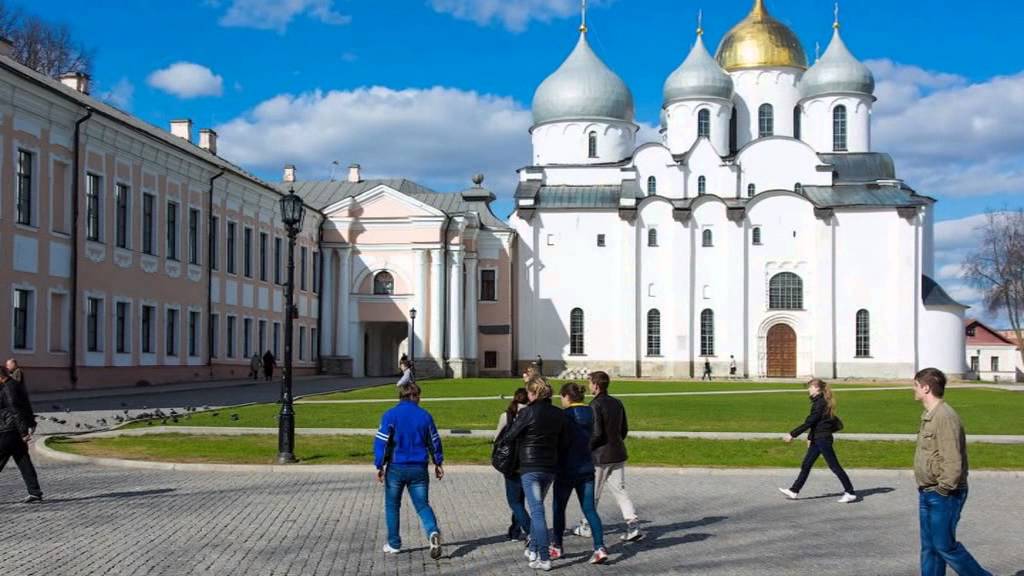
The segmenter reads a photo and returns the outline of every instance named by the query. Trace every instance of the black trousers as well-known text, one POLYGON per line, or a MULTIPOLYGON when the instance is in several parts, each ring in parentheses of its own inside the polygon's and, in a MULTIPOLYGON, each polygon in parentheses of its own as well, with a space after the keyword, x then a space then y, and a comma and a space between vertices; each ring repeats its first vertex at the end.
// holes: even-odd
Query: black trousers
POLYGON ((794 492, 799 492, 805 483, 819 455, 823 457, 831 470, 841 482, 845 492, 853 494, 854 489, 847 474, 840 464, 833 448, 833 439, 829 437, 824 439, 815 439, 808 448, 802 464, 800 473, 790 489, 794 492))
POLYGON ((4 469, 9 459, 13 457, 26 485, 29 494, 39 496, 43 495, 40 487, 35 469, 30 458, 28 446, 17 431, 0 432, 0 472, 4 469))

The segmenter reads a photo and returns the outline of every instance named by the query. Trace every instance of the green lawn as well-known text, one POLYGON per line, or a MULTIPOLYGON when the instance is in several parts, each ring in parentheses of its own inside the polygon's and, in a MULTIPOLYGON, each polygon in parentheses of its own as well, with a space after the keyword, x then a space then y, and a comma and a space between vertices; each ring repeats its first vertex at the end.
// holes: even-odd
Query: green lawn
MULTIPOLYGON (((807 396, 796 394, 767 394, 659 397, 625 397, 623 401, 628 411, 630 428, 634 430, 697 431, 782 432, 790 430, 802 421, 809 408, 807 396)), ((876 433, 916 433, 922 409, 908 390, 837 392, 838 410, 845 424, 845 432, 876 433)), ((1000 390, 978 389, 950 389, 947 397, 960 415, 969 434, 1001 434, 1024 435, 1024 394, 1000 390)), ((389 407, 386 403, 365 404, 296 404, 296 426, 312 428, 376 428, 381 414, 389 407)), ((431 402, 427 399, 423 404, 433 415, 439 428, 491 429, 508 403, 502 400, 446 401, 431 402)), ((178 425, 207 426, 276 427, 277 404, 264 404, 210 413, 199 413, 188 419, 179 419, 178 425), (230 420, 230 414, 238 414, 238 420, 230 420)))
MULTIPOLYGON (((89 456, 161 461, 248 464, 272 464, 277 452, 277 437, 271 434, 256 436, 192 436, 176 434, 155 435, 88 439, 76 438, 55 438, 48 444, 55 449, 89 456)), ((723 441, 692 439, 632 439, 627 442, 632 466, 702 467, 781 467, 798 468, 805 448, 803 443, 784 444, 780 441, 723 441)), ((369 464, 373 462, 372 437, 348 436, 300 436, 296 440, 296 454, 305 464, 369 464)), ((840 442, 835 445, 842 462, 846 468, 883 468, 908 469, 912 467, 914 446, 911 442, 840 442)), ((970 444, 969 450, 971 469, 1024 470, 1024 445, 970 444)), ((447 463, 489 464, 490 442, 481 438, 444 438, 445 455, 447 463)))

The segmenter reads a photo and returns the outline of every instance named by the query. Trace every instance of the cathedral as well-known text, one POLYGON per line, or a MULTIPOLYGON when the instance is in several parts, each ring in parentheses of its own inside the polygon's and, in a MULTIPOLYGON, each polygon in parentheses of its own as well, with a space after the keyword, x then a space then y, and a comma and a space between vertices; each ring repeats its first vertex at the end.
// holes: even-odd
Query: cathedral
POLYGON ((541 356, 547 371, 568 373, 601 369, 620 376, 699 377, 708 364, 715 375, 725 375, 733 365, 742 377, 909 378, 919 369, 931 365, 953 374, 963 374, 963 307, 934 282, 934 199, 913 190, 898 177, 891 156, 871 149, 871 120, 875 83, 871 71, 844 45, 837 16, 829 48, 811 65, 796 34, 769 13, 764 1, 756 0, 750 13, 724 36, 713 57, 704 45, 700 27, 689 55, 664 81, 659 142, 637 145, 633 98, 629 87, 599 58, 588 42, 585 17, 577 44, 562 65, 537 88, 533 101, 532 162, 520 170, 511 225, 516 233, 515 353, 520 365, 541 356))

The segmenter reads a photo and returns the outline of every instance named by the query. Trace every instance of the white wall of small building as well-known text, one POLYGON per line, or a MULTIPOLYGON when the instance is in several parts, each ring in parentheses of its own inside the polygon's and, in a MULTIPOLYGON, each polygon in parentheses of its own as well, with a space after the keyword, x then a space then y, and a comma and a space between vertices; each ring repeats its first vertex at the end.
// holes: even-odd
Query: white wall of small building
POLYGON ((966 360, 968 368, 968 377, 972 377, 980 380, 991 381, 1016 382, 1017 372, 1021 360, 1019 350, 1011 345, 968 345, 966 347, 966 360), (970 371, 972 357, 978 357, 978 372, 970 371), (992 358, 998 358, 998 370, 992 370, 992 358))

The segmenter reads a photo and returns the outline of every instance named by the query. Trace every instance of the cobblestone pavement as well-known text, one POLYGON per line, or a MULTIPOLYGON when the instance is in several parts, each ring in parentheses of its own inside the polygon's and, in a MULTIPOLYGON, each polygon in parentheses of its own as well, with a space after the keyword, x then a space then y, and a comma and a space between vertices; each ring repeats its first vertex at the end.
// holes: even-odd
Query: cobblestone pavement
MULTIPOLYGON (((509 514, 503 500, 502 480, 491 469, 477 467, 451 467, 448 478, 431 484, 431 497, 447 543, 441 561, 431 560, 409 500, 402 508, 402 533, 406 549, 398 556, 385 556, 382 490, 373 480, 370 467, 339 467, 337 472, 281 472, 195 473, 123 469, 39 461, 39 471, 48 501, 37 505, 18 504, 25 491, 14 465, 0 474, 0 574, 13 576, 172 575, 468 575, 529 574, 520 544, 504 540, 509 514)), ((815 473, 803 492, 808 500, 785 501, 775 488, 790 482, 797 471, 696 471, 629 469, 629 489, 645 521, 646 539, 626 546, 618 543, 619 518, 611 496, 602 501, 600 511, 610 529, 611 564, 599 568, 586 563, 591 541, 566 536, 566 559, 554 563, 559 574, 852 575, 915 575, 918 545, 917 492, 908 473, 856 471, 851 475, 865 500, 848 506, 836 503, 836 480, 825 471, 815 473)), ((972 552, 995 574, 1024 575, 1024 548, 1021 544, 1024 486, 1019 477, 979 475, 974 479, 959 535, 972 552)), ((573 503, 570 522, 580 513, 573 503)))

